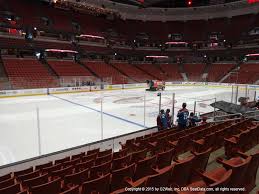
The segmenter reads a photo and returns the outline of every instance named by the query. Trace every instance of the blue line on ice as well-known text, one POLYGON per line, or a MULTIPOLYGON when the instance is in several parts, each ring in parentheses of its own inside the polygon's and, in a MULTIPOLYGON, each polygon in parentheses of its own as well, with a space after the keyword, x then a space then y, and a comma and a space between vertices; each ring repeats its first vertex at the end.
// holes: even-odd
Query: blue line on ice
MULTIPOLYGON (((142 124, 137 123, 126 119, 121 117, 119 117, 109 113, 103 112, 103 114, 114 118, 134 125, 141 127, 146 128, 148 128, 142 124)), ((57 96, 53 95, 50 94, 50 96, 54 97, 59 99, 70 103, 75 105, 79 106, 95 111, 99 113, 101 113, 101 111, 87 106, 71 101, 57 96)))

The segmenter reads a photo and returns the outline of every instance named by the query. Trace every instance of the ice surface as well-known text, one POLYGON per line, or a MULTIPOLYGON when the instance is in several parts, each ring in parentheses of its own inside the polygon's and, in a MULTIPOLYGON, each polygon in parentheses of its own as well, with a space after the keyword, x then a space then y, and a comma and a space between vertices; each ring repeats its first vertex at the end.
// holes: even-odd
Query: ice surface
MULTIPOLYGON (((156 118, 159 107, 159 98, 156 92, 147 92, 143 89, 119 90, 99 92, 91 92, 42 96, 23 97, 0 99, 0 124, 1 128, 0 145, 0 165, 6 164, 25 159, 37 156, 39 154, 38 143, 38 125, 39 123, 42 149, 41 150, 42 154, 50 153, 56 151, 96 141, 102 139, 102 132, 101 127, 103 126, 103 139, 116 136, 131 132, 137 131, 146 127, 151 127, 156 125, 156 118), (39 110, 39 119, 37 122, 37 107, 39 110), (102 124, 101 108, 103 112, 103 125, 102 124)), ((208 99, 213 99, 198 103, 196 111, 201 113, 213 110, 207 105, 214 102, 213 98, 229 101, 231 100, 231 89, 225 88, 213 88, 201 87, 178 86, 176 87, 167 87, 162 94, 162 108, 172 108, 172 94, 175 93, 175 111, 177 112, 183 102, 187 102, 189 110, 192 111, 194 107, 194 101, 208 99)))

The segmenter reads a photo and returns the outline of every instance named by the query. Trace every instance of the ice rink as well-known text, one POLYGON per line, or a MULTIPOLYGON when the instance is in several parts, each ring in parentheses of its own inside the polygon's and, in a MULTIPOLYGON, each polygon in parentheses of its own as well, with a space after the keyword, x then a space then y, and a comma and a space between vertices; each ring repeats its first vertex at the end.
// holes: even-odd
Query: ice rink
MULTIPOLYGON (((1 128, 0 145, 0 165, 6 164, 33 157, 38 156, 38 138, 40 135, 42 154, 49 153, 80 145, 107 138, 112 137, 146 128, 147 127, 152 127, 156 125, 156 118, 159 108, 159 98, 156 92, 146 92, 144 88, 139 89, 119 90, 96 92, 91 92, 42 96, 7 98, 0 99, 0 124, 1 128)), ((190 111, 193 111, 195 100, 197 104, 196 111, 202 113, 214 110, 208 105, 216 100, 213 99, 231 101, 231 88, 211 88, 204 86, 197 86, 193 87, 187 86, 177 86, 175 87, 168 87, 162 93, 162 108, 172 108, 173 96, 175 92, 175 112, 177 112, 183 102, 187 102, 187 107, 190 111)))

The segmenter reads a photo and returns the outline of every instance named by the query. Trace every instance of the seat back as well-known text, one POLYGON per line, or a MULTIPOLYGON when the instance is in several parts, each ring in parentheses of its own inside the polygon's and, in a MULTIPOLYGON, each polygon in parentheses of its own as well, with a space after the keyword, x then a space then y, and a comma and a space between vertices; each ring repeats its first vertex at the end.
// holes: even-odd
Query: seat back
POLYGON ((112 171, 111 184, 111 191, 117 190, 117 189, 126 187, 127 186, 124 180, 126 177, 133 178, 135 170, 135 164, 133 164, 124 168, 112 171))
POLYGON ((17 175, 17 180, 22 181, 29 179, 30 179, 40 176, 40 170, 36 170, 36 171, 26 174, 25 174, 18 176, 17 175))
POLYGON ((171 177, 171 181, 172 183, 176 183, 177 185, 182 186, 187 185, 189 178, 192 166, 193 160, 194 160, 194 156, 191 156, 186 159, 183 160, 179 160, 175 163, 173 165, 171 177))
POLYGON ((146 158, 144 159, 139 161, 138 163, 137 161, 135 174, 134 176, 134 180, 137 180, 145 176, 153 174, 154 170, 153 172, 152 167, 154 167, 156 163, 156 156, 152 156, 154 157, 146 158))
POLYGON ((49 162, 47 163, 35 166, 35 170, 40 170, 44 168, 51 167, 53 164, 53 162, 49 162))
POLYGON ((53 194, 59 194, 61 191, 61 179, 59 178, 55 180, 41 185, 33 186, 31 189, 31 194, 48 194, 46 193, 53 194))
POLYGON ((11 178, 12 178, 12 174, 10 173, 5 175, 4 175, 0 177, 0 182, 2 182, 11 178))
POLYGON ((59 194, 79 194, 79 186, 74 186, 76 187, 73 187, 59 194))
POLYGON ((164 168, 158 171, 160 172, 157 174, 148 176, 146 183, 146 187, 167 187, 169 184, 170 177, 172 168, 172 166, 168 166, 164 168))
POLYGON ((170 150, 163 152, 157 154, 157 159, 156 164, 159 169, 163 168, 167 166, 171 165, 171 163, 175 153, 174 154, 174 149, 170 149, 170 150))
POLYGON ((110 152, 110 154, 103 156, 100 157, 98 156, 95 161, 95 165, 100 165, 101 164, 112 160, 112 155, 110 152))
POLYGON ((18 171, 17 171, 13 173, 15 177, 25 174, 32 173, 33 171, 33 167, 31 167, 29 168, 24 170, 18 171))
POLYGON ((14 178, 10 178, 10 179, 0 182, 0 189, 3 188, 8 187, 15 184, 15 182, 14 178))
POLYGON ((91 168, 93 165, 94 167, 94 160, 93 159, 85 162, 84 162, 76 164, 75 168, 76 172, 77 172, 91 168))
POLYGON ((111 161, 104 163, 100 165, 94 166, 90 169, 90 178, 92 179, 97 178, 102 175, 104 175, 110 173, 111 169, 111 161))
POLYGON ((92 194, 90 193, 94 192, 102 194, 108 194, 110 189, 110 178, 111 174, 109 173, 99 178, 85 182, 82 185, 82 194, 92 194))
POLYGON ((59 170, 53 171, 51 172, 51 176, 54 177, 58 177, 62 178, 67 174, 71 174, 73 170, 74 167, 72 166, 70 166, 59 170))
POLYGON ((147 149, 142 149, 144 150, 137 151, 132 153, 131 160, 132 163, 137 162, 140 160, 144 159, 146 157, 147 153, 147 149))
POLYGON ((259 151, 255 152, 257 153, 251 155, 252 158, 251 161, 248 166, 247 171, 246 169, 245 180, 246 186, 251 185, 252 187, 255 186, 256 178, 257 173, 259 164, 259 151))
POLYGON ((0 194, 15 194, 20 192, 20 184, 16 184, 3 188, 0 189, 0 194))
MULTIPOLYGON (((217 188, 215 187, 222 188, 227 187, 229 182, 230 182, 230 179, 232 174, 232 170, 228 170, 221 179, 212 184, 209 185, 210 188, 217 188)), ((218 194, 222 193, 222 191, 215 191, 212 193, 218 194)), ((211 191, 207 191, 206 193, 211 193, 211 191)))
POLYGON ((232 171, 231 178, 229 183, 229 187, 240 187, 244 184, 246 177, 245 177, 249 163, 251 162, 252 157, 250 156, 243 161, 238 164, 232 162, 234 160, 229 160, 228 164, 226 167, 223 163, 223 165, 226 169, 230 169, 231 167, 232 171), (231 164, 233 163, 233 165, 231 164))
POLYGON ((112 149, 107 149, 109 150, 102 151, 97 154, 98 157, 101 157, 106 156, 110 154, 112 154, 112 149))
POLYGON ((23 181, 23 185, 24 185, 29 188, 34 187, 32 186, 40 185, 44 184, 48 182, 48 179, 49 175, 47 174, 43 174, 45 175, 41 175, 41 176, 30 179, 25 180, 23 181))
POLYGON ((209 149, 203 152, 197 153, 199 152, 193 152, 194 157, 195 156, 193 160, 192 169, 196 170, 199 169, 203 171, 205 171, 207 166, 210 155, 211 151, 212 153, 212 148, 209 148, 209 149))
POLYGON ((122 168, 125 166, 130 164, 131 162, 131 155, 126 155, 128 156, 124 156, 120 158, 113 159, 112 164, 112 169, 114 170, 122 168))
POLYGON ((98 149, 88 150, 86 155, 98 154, 100 150, 100 148, 96 148, 98 149))
POLYGON ((64 184, 66 185, 70 183, 74 184, 75 185, 80 185, 84 182, 88 180, 89 176, 89 169, 85 169, 85 170, 75 173, 66 175, 64 177, 64 184))
POLYGON ((61 159, 55 160, 55 164, 61 164, 65 162, 70 161, 70 157, 66 157, 61 159))

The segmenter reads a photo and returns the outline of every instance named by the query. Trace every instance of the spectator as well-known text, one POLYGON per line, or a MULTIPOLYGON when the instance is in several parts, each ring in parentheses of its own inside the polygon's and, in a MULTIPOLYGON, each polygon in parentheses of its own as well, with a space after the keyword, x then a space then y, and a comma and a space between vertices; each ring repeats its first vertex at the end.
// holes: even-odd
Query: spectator
POLYGON ((192 127, 196 126, 196 122, 197 123, 201 121, 201 119, 197 119, 199 118, 193 114, 195 113, 191 112, 190 115, 189 120, 188 118, 189 122, 189 125, 187 126, 192 127))
POLYGON ((167 121, 165 113, 163 109, 161 109, 159 114, 157 118, 157 124, 158 130, 168 129, 167 128, 167 121))
POLYGON ((171 120, 172 116, 170 114, 170 109, 167 109, 166 112, 167 126, 169 128, 171 128, 171 120))
POLYGON ((185 103, 182 104, 182 109, 179 110, 177 115, 178 119, 178 130, 182 130, 186 128, 187 126, 187 124, 189 113, 188 109, 186 108, 187 104, 185 103))
POLYGON ((201 125, 203 125, 207 124, 207 117, 202 117, 202 120, 201 125))

